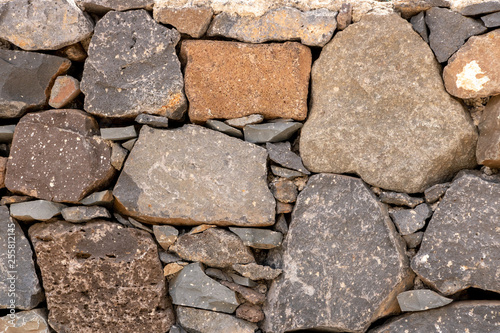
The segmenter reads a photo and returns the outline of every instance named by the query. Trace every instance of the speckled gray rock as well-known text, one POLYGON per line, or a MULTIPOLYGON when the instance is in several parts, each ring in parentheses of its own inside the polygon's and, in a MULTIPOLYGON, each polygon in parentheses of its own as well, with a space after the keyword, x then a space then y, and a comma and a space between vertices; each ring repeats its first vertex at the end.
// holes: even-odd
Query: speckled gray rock
POLYGON ((191 234, 187 234, 180 236, 175 245, 171 247, 171 251, 175 252, 182 258, 191 261, 201 262, 209 266, 222 268, 229 267, 237 263, 247 264, 255 261, 254 257, 250 249, 246 247, 240 238, 229 231, 218 228, 210 228, 201 233, 191 234))
POLYGON ((429 42, 428 38, 428 34, 427 27, 425 21, 425 11, 424 13, 423 11, 418 14, 412 17, 410 21, 412 25, 414 30, 419 33, 423 40, 428 43, 429 42))
MULTIPOLYGON (((243 277, 237 274, 231 273, 229 275, 233 282, 239 285, 252 288, 257 286, 257 283, 250 279, 246 277, 243 277)), ((265 299, 265 294, 264 296, 264 301, 265 299)))
POLYGON ((430 204, 435 202, 439 200, 445 193, 446 191, 449 187, 451 183, 447 182, 449 183, 436 184, 429 188, 424 191, 425 201, 430 204))
POLYGON ((304 166, 301 159, 298 155, 291 151, 291 146, 290 142, 286 141, 287 142, 273 143, 266 143, 266 148, 268 152, 270 159, 283 167, 295 170, 305 174, 311 174, 304 166))
POLYGON ((0 281, 0 309, 5 309, 13 306, 17 309, 30 309, 34 308, 44 299, 44 295, 36 273, 33 258, 33 253, 29 242, 26 238, 19 224, 9 216, 9 209, 5 206, 0 206, 0 275, 3 277, 0 281), (11 252, 14 245, 15 253, 11 252))
POLYGON ((131 151, 137 140, 138 139, 131 139, 127 141, 123 143, 122 142, 122 147, 123 147, 128 150, 131 151))
POLYGON ((112 146, 111 160, 111 164, 116 170, 120 171, 122 168, 129 151, 121 146, 120 144, 115 142, 112 146))
POLYGON ((180 324, 186 329, 188 333, 254 333, 258 328, 256 324, 240 319, 234 317, 226 314, 186 307, 179 306, 176 311, 177 317, 180 324))
POLYGON ((271 165, 271 169, 274 175, 288 179, 293 179, 299 177, 305 176, 306 175, 302 173, 297 171, 288 169, 273 165, 271 165))
POLYGON ((283 245, 284 251, 283 257, 284 265, 282 275, 273 281, 267 296, 268 300, 264 308, 266 316, 263 328, 270 332, 280 333, 294 330, 320 328, 332 331, 364 332, 372 322, 379 318, 399 311, 396 295, 412 285, 413 279, 404 250, 404 244, 397 234, 384 205, 381 205, 365 184, 359 179, 340 175, 320 174, 311 177, 306 187, 300 194, 293 213, 289 231, 283 245))
POLYGON ((380 193, 379 198, 381 202, 394 205, 401 206, 405 206, 413 208, 420 204, 424 202, 424 199, 419 197, 413 197, 405 193, 401 193, 389 191, 384 191, 380 193))
POLYGON ((414 248, 418 247, 421 243, 424 233, 420 231, 408 235, 404 235, 403 238, 407 244, 407 247, 411 249, 414 248))
POLYGON ((2 66, 0 66, 0 118, 13 118, 20 117, 27 112, 40 109, 47 105, 47 101, 50 94, 50 87, 57 76, 66 73, 72 63, 65 58, 49 55, 31 52, 4 50, 0 49, 0 61, 2 61, 2 66))
POLYGON ((223 121, 228 125, 238 128, 242 129, 243 128, 247 125, 257 124, 263 122, 264 118, 265 117, 260 114, 253 114, 248 116, 231 119, 230 119, 223 121))
POLYGON ((245 245, 255 248, 264 249, 270 249, 281 245, 283 237, 281 233, 267 229, 249 228, 230 227, 229 230, 237 235, 242 240, 245 245))
POLYGON ((233 313, 239 304, 236 298, 235 292, 231 290, 205 275, 200 263, 194 263, 184 267, 170 282, 169 292, 172 299, 173 304, 178 305, 194 307, 214 311, 229 313, 233 313))
POLYGON ((209 129, 194 125, 187 125, 181 128, 166 130, 155 129, 143 126, 139 138, 127 160, 113 192, 118 204, 125 213, 144 221, 182 225, 214 224, 219 225, 258 226, 274 225, 275 201, 267 185, 266 150, 260 147, 209 129))
POLYGON ((441 296, 434 291, 425 289, 415 290, 408 291, 401 293, 397 296, 398 302, 402 312, 415 311, 422 311, 435 308, 441 307, 447 305, 453 301, 451 299, 441 296))
POLYGON ((155 237, 157 241, 163 249, 168 250, 171 245, 174 244, 177 239, 179 233, 177 229, 171 226, 165 225, 154 225, 153 230, 155 237))
POLYGON ((140 113, 145 113, 164 116, 174 119, 181 119, 187 108, 186 100, 183 90, 184 83, 179 61, 175 52, 175 47, 181 36, 176 30, 167 28, 157 23, 143 9, 125 12, 110 11, 98 22, 90 45, 81 83, 81 89, 85 95, 85 111, 103 117, 135 117, 140 113))
POLYGON ((295 122, 276 122, 274 123, 268 123, 262 124, 248 125, 243 128, 245 140, 249 142, 256 143, 277 142, 284 141, 288 139, 297 131, 301 128, 304 124, 295 122))
POLYGON ((52 331, 48 323, 47 316, 47 309, 33 309, 35 310, 16 312, 14 321, 9 315, 0 318, 0 333, 51 333, 52 331))
POLYGON ((0 143, 9 143, 12 141, 16 125, 2 125, 4 126, 0 126, 0 143))
POLYGON ((477 3, 464 7, 461 11, 461 14, 467 16, 473 16, 482 15, 494 12, 500 11, 500 2, 498 1, 485 1, 477 3))
POLYGON ((212 129, 234 137, 243 138, 243 134, 242 134, 241 130, 238 129, 228 125, 225 123, 221 121, 210 119, 206 122, 207 127, 212 129))
POLYGON ((151 9, 153 6, 154 0, 75 0, 76 4, 81 7, 85 11, 99 14, 103 14, 109 11, 113 10, 120 11, 124 11, 132 9, 151 9))
POLYGON ((486 27, 490 28, 499 27, 500 25, 500 12, 495 12, 497 13, 494 13, 481 17, 481 19, 486 27))
POLYGON ((168 118, 166 117, 157 116, 141 113, 135 119, 136 122, 140 124, 146 125, 157 128, 168 128, 168 118))
POLYGON ((231 267, 235 270, 242 275, 256 281, 259 280, 273 280, 281 274, 282 270, 278 269, 274 269, 268 266, 259 265, 255 263, 252 263, 243 265, 241 264, 236 264, 231 267))
POLYGON ((74 223, 81 223, 89 221, 93 219, 106 218, 108 219, 111 218, 111 214, 109 212, 105 207, 97 206, 76 206, 72 207, 68 207, 61 210, 61 214, 66 221, 74 223))
POLYGON ((428 46, 412 28, 410 24, 396 14, 380 15, 368 14, 359 22, 348 27, 323 48, 319 59, 315 61, 312 71, 312 103, 309 116, 301 131, 300 152, 304 165, 312 172, 357 173, 369 184, 393 191, 412 193, 421 192, 433 184, 445 181, 461 169, 477 165, 474 157, 477 134, 473 123, 461 104, 450 96, 444 89, 439 66, 428 46), (357 41, 356 48, 352 47, 353 39, 357 41))
POLYGON ((104 206, 109 207, 111 206, 114 200, 113 196, 112 191, 108 190, 104 190, 106 191, 95 192, 80 201, 81 204, 89 206, 96 205, 104 206))
POLYGON ((432 215, 432 211, 429 205, 424 203, 417 206, 413 209, 404 209, 394 210, 390 211, 390 215, 392 219, 396 225, 401 235, 407 235, 415 232, 421 229, 425 226, 426 219, 432 215))
POLYGON ((134 126, 128 126, 124 127, 118 127, 100 128, 100 133, 102 138, 105 139, 115 141, 123 141, 135 138, 137 137, 137 133, 134 126))
POLYGON ((425 21, 429 29, 429 44, 431 48, 436 56, 438 62, 446 62, 464 43, 469 37, 484 33, 487 29, 481 21, 481 20, 465 17, 458 13, 445 8, 434 7, 426 11, 425 21))
POLYGON ((368 331, 370 333, 420 333, 424 332, 429 333, 452 332, 493 333, 498 332, 498 324, 500 320, 500 301, 495 301, 465 301, 453 303, 448 306, 423 312, 418 312, 405 315, 396 318, 376 329, 368 331))
POLYGON ((332 37, 337 25, 336 17, 337 12, 331 11, 325 8, 304 12, 292 7, 284 7, 269 11, 263 15, 258 17, 252 16, 241 16, 234 14, 223 12, 215 16, 207 33, 208 36, 221 36, 245 42, 256 43, 262 43, 270 41, 279 41, 300 40, 302 44, 310 46, 324 46, 332 37))
POLYGON ((55 50, 76 43, 90 36, 94 28, 92 20, 81 11, 72 1, 62 0, 54 0, 50 1, 38 0, 10 0, 0 4, 0 12, 2 12, 0 19, 0 38, 5 39, 19 47, 25 50, 55 50))
POLYGON ((19 220, 30 222, 33 221, 46 221, 60 214, 62 210, 66 207, 65 205, 49 201, 43 200, 36 200, 34 201, 26 201, 28 202, 15 203, 10 206, 10 212, 11 216, 19 220))
POLYGON ((499 150, 500 142, 500 96, 494 96, 489 101, 484 109, 479 126, 479 135, 476 152, 476 157, 479 164, 487 166, 491 168, 500 168, 500 148, 499 150))
POLYGON ((490 180, 481 178, 481 173, 463 172, 457 176, 443 198, 429 223, 418 254, 412 261, 412 268, 426 283, 445 295, 450 295, 467 288, 471 287, 500 292, 500 281, 498 277, 500 269, 500 233, 498 233, 498 222, 500 218, 500 178, 494 178, 490 180))

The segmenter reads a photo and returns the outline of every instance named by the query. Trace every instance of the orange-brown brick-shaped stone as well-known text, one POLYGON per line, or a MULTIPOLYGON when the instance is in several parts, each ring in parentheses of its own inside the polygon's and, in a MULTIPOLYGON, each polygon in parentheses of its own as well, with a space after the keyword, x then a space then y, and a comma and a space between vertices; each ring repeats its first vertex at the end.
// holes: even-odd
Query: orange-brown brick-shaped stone
POLYGON ((160 4, 154 6, 153 17, 157 22, 174 26, 179 32, 189 35, 194 38, 199 38, 203 36, 207 30, 212 19, 213 11, 211 7, 202 7, 194 6, 178 8, 173 8, 160 4))
POLYGON ((61 108, 67 105, 77 97, 81 92, 80 88, 80 84, 78 80, 70 76, 60 76, 56 79, 53 87, 51 93, 49 101, 49 105, 55 108, 61 108))
POLYGON ((309 48, 296 42, 261 44, 250 44, 222 41, 194 41, 190 40, 183 43, 181 49, 181 57, 186 64, 185 75, 185 92, 190 103, 189 110, 189 116, 192 122, 202 123, 209 119, 229 119, 241 117, 253 114, 262 114, 266 119, 283 118, 291 118, 295 120, 304 120, 307 115, 307 104, 308 86, 311 67, 311 52, 309 48))

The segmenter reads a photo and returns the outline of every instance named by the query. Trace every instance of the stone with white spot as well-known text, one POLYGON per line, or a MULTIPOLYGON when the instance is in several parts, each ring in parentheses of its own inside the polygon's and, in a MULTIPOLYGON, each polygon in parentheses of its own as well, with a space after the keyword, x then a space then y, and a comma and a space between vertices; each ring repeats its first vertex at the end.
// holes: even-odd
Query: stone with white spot
POLYGON ((399 306, 403 312, 414 311, 423 311, 444 306, 452 302, 454 300, 441 296, 432 290, 424 289, 414 290, 408 291, 401 293, 397 296, 399 306))

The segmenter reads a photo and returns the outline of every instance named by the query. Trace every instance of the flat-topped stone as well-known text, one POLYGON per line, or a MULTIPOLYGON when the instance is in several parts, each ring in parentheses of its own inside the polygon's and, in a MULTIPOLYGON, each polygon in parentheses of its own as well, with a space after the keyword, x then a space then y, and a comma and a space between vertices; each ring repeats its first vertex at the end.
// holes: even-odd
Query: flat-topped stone
POLYGON ((153 16, 156 21, 160 23, 172 25, 181 33, 187 34, 194 38, 199 38, 203 36, 207 30, 212 20, 213 12, 212 8, 207 6, 186 6, 178 7, 172 6, 167 2, 157 2, 153 9, 153 16))
POLYGON ((146 9, 150 10, 153 6, 154 0, 75 0, 76 4, 80 7, 87 12, 95 13, 101 15, 106 13, 111 10, 118 11, 124 11, 134 9, 146 9))
POLYGON ((19 220, 24 221, 30 222, 35 221, 46 221, 51 219, 56 216, 62 213, 61 212, 66 206, 62 204, 44 200, 33 200, 35 201, 30 201, 11 204, 10 208, 10 212, 11 216, 19 220))

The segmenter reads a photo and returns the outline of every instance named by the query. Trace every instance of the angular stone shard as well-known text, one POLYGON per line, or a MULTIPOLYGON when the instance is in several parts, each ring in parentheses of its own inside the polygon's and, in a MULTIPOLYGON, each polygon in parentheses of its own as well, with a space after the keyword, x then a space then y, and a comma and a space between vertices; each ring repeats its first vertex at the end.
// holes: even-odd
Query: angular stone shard
POLYGON ((0 333, 51 333, 52 331, 48 323, 47 316, 47 309, 33 309, 35 310, 16 312, 14 321, 9 315, 0 318, 0 333))
POLYGON ((262 115, 258 114, 253 114, 248 116, 237 118, 225 120, 224 122, 230 126, 242 129, 243 128, 247 125, 251 125, 260 123, 264 121, 264 117, 262 115))
POLYGON ((111 218, 111 214, 109 212, 105 207, 97 206, 75 206, 73 207, 69 207, 62 209, 61 213, 64 219, 69 222, 76 223, 81 223, 89 221, 93 219, 106 218, 111 218))
POLYGON ((115 142, 112 144, 111 165, 119 172, 122 168, 125 160, 128 154, 128 150, 124 148, 119 144, 115 142))
POLYGON ((412 17, 410 21, 412 25, 414 30, 419 33, 423 40, 428 43, 429 42, 428 35, 427 27, 425 21, 425 12, 420 12, 420 13, 412 17))
MULTIPOLYGON (((35 269, 31 247, 22 230, 18 223, 9 216, 9 209, 5 206, 0 206, 0 274, 2 278, 0 281, 0 308, 3 309, 11 308, 12 304, 17 309, 33 309, 45 298, 35 269), (11 252, 14 248, 15 253, 11 252)), ((0 318, 0 328, 5 322, 0 318)), ((4 332, 1 328, 0 332, 4 332)))
POLYGON ((171 303, 167 298, 165 281, 155 242, 147 233, 133 228, 125 228, 118 224, 105 221, 99 221, 76 225, 59 221, 54 223, 38 223, 30 227, 29 234, 35 250, 49 307, 49 320, 52 327, 59 332, 74 332, 119 333, 146 332, 165 333, 175 321, 171 303))
POLYGON ((424 202, 424 198, 413 197, 405 193, 401 193, 388 191, 382 191, 379 196, 381 202, 394 205, 401 206, 407 206, 413 208, 420 204, 424 202))
POLYGON ((102 15, 112 10, 117 11, 124 11, 132 9, 146 9, 150 10, 153 6, 154 0, 76 0, 76 4, 84 10, 90 12, 102 15))
POLYGON ((288 142, 276 143, 266 143, 266 148, 268 152, 270 159, 280 165, 286 168, 293 169, 305 174, 311 174, 304 166, 301 159, 298 155, 291 151, 291 144, 287 141, 288 142))
POLYGON ((187 125, 181 128, 169 130, 154 129, 146 126, 142 128, 139 138, 127 160, 113 192, 119 207, 123 212, 143 221, 181 225, 195 225, 204 224, 250 226, 268 226, 274 224, 275 201, 267 185, 266 150, 260 147, 196 125, 187 125))
POLYGON ((407 244, 407 247, 411 249, 413 249, 419 246, 421 243, 424 233, 422 232, 416 232, 408 235, 404 235, 403 238, 407 244))
POLYGON ((483 112, 479 126, 479 135, 476 152, 477 163, 492 168, 500 168, 500 96, 494 96, 488 102, 483 112))
POLYGON ((165 225, 162 226, 158 225, 154 225, 153 230, 155 237, 157 241, 163 249, 168 250, 170 246, 174 244, 177 239, 179 233, 177 229, 171 226, 165 225))
POLYGON ((202 123, 209 119, 231 119, 258 113, 263 115, 266 119, 281 118, 292 118, 296 120, 303 120, 307 115, 307 103, 308 87, 311 64, 311 52, 306 46, 293 42, 289 42, 282 44, 250 44, 222 41, 200 41, 187 40, 182 43, 181 50, 181 57, 186 63, 185 74, 186 94, 189 101, 189 116, 192 122, 202 123))
POLYGON ((87 16, 77 7, 73 1, 63 0, 54 0, 50 1, 40 0, 11 0, 0 3, 0 10, 3 14, 0 18, 0 37, 9 41, 24 50, 56 50, 69 45, 74 44, 90 36, 94 27, 92 20, 87 16))
POLYGON ((248 303, 244 303, 239 306, 236 311, 236 317, 239 318, 243 319, 249 322, 253 322, 256 323, 264 319, 266 317, 265 316, 260 306, 248 303))
POLYGON ((305 12, 299 10, 291 7, 285 7, 272 10, 259 17, 251 16, 240 16, 236 14, 231 14, 223 12, 215 16, 207 33, 208 36, 221 36, 245 42, 254 43, 262 43, 272 41, 284 41, 299 40, 303 45, 323 47, 332 37, 337 25, 336 17, 338 13, 324 8, 305 12))
POLYGON ((410 193, 421 192, 433 184, 445 181, 461 169, 477 165, 474 157, 477 134, 473 123, 461 104, 446 93, 442 85, 439 66, 428 46, 412 28, 410 24, 396 14, 383 15, 367 15, 358 23, 351 25, 324 47, 312 70, 312 104, 309 117, 301 131, 300 152, 304 164, 311 172, 358 173, 363 180, 372 185, 391 190, 410 193), (357 41, 357 48, 351 48, 353 39, 357 41))
POLYGON ((4 188, 5 186, 5 178, 6 166, 8 158, 6 157, 0 157, 0 189, 4 188))
POLYGON ((61 108, 65 106, 75 99, 81 92, 80 88, 80 84, 78 80, 70 76, 65 75, 57 77, 52 88, 48 104, 54 108, 61 108))
POLYGON ((300 194, 293 213, 289 231, 283 246, 284 250, 283 258, 284 264, 282 275, 271 286, 264 310, 266 317, 263 328, 270 332, 282 333, 286 331, 316 329, 344 332, 364 332, 372 322, 382 317, 399 311, 396 295, 412 285, 413 277, 404 252, 404 244, 397 234, 385 207, 381 205, 365 184, 359 179, 345 176, 328 174, 319 174, 311 177, 306 187, 300 194))
POLYGON ((299 177, 305 176, 306 175, 302 173, 297 171, 284 168, 275 165, 271 165, 271 169, 274 175, 288 179, 293 179, 299 177))
POLYGON ((137 123, 146 125, 157 128, 168 128, 168 118, 159 116, 155 116, 147 114, 141 113, 134 119, 137 123))
POLYGON ((277 122, 275 123, 269 123, 252 125, 248 125, 243 128, 245 141, 256 143, 278 142, 287 140, 298 130, 303 127, 302 123, 294 122, 277 122))
POLYGON ((461 10, 461 14, 467 16, 473 16, 482 15, 494 12, 500 11, 500 2, 498 1, 486 1, 478 3, 477 3, 467 6, 461 10))
POLYGON ((175 47, 180 38, 180 34, 173 29, 169 29, 157 23, 143 10, 124 12, 109 12, 98 22, 90 45, 81 83, 81 89, 85 95, 85 111, 103 117, 121 117, 132 118, 141 113, 145 113, 164 116, 174 119, 181 119, 187 107, 183 90, 184 82, 180 67, 180 63, 175 52, 175 47))
POLYGON ((13 195, 15 196, 3 196, 0 200, 0 205, 10 205, 16 203, 24 202, 33 200, 33 198, 29 196, 19 196, 13 195))
POLYGON ((207 127, 211 128, 212 129, 234 137, 243 138, 243 134, 242 134, 241 130, 238 129, 230 126, 223 122, 217 120, 209 119, 206 123, 207 127))
POLYGON ((87 197, 81 200, 80 203, 84 205, 90 206, 95 205, 107 206, 107 207, 111 206, 114 200, 114 198, 112 192, 113 191, 107 190, 99 192, 95 192, 87 197))
POLYGON ((0 126, 0 143, 10 143, 12 140, 16 125, 5 125, 4 126, 0 126))
POLYGON ((425 226, 426 219, 432 215, 432 210, 428 204, 421 204, 413 209, 406 209, 394 210, 390 211, 390 215, 392 219, 396 225, 401 235, 408 235, 417 231, 425 226))
POLYGON ((419 13, 427 10, 433 7, 445 7, 450 8, 450 0, 394 0, 393 3, 394 8, 396 11, 401 13, 403 18, 408 19, 413 16, 419 13))
POLYGON ((71 62, 64 58, 43 54, 30 52, 6 50, 0 49, 0 60, 3 64, 0 67, 0 118, 14 118, 23 116, 26 112, 40 109, 46 105, 52 84, 57 76, 65 73, 70 68, 71 62))
POLYGON ((115 171, 111 164, 111 148, 97 135, 98 131, 97 121, 82 110, 64 110, 51 110, 39 113, 31 113, 22 118, 16 128, 9 161, 7 165, 7 170, 5 183, 9 190, 39 198, 59 202, 71 202, 76 203, 92 192, 106 185, 111 180, 115 171))
POLYGON ((201 310, 193 308, 178 306, 176 312, 179 323, 189 332, 204 333, 253 333, 258 329, 257 325, 235 317, 230 315, 211 311, 201 310))
POLYGON ((349 25, 352 23, 352 4, 348 3, 343 3, 341 9, 340 9, 336 19, 337 19, 337 29, 339 30, 343 30, 349 25))
POLYGON ((281 233, 270 230, 264 229, 250 228, 246 228, 230 227, 231 232, 235 233, 242 240, 245 245, 255 248, 264 249, 270 249, 281 245, 283 237, 281 233))
POLYGON ((412 260, 412 268, 426 283, 445 295, 450 295, 470 287, 479 288, 496 292, 500 292, 500 282, 498 275, 500 264, 500 234, 498 230, 498 222, 500 218, 500 178, 494 178, 490 180, 481 178, 481 173, 465 172, 458 175, 444 196, 427 227, 419 252, 412 260))
POLYGON ((449 183, 437 184, 429 188, 424 191, 425 199, 427 203, 431 204, 437 201, 444 195, 446 191, 449 187, 451 183, 447 182, 449 183))
POLYGON ((212 19, 213 11, 211 7, 201 6, 194 6, 172 7, 166 2, 157 2, 153 9, 153 17, 157 22, 174 26, 179 32, 189 35, 194 38, 199 38, 203 36, 207 30, 212 19))
POLYGON ((259 292, 249 288, 243 286, 236 283, 234 283, 226 281, 221 281, 221 284, 236 292, 244 299, 249 302, 253 304, 261 305, 262 304, 266 301, 266 297, 265 294, 259 293, 259 292))
POLYGON ((10 206, 10 212, 11 216, 19 220, 28 222, 37 221, 47 221, 60 214, 61 212, 66 206, 62 204, 57 203, 44 200, 36 200, 34 201, 29 201, 25 202, 15 203, 10 206))
POLYGON ((454 300, 441 296, 432 290, 422 289, 420 290, 414 290, 408 291, 401 293, 397 296, 399 306, 403 312, 412 311, 422 311, 435 308, 441 307, 447 305, 454 300))
POLYGON ((121 127, 100 128, 100 133, 102 138, 105 139, 115 141, 123 141, 138 137, 137 136, 137 133, 134 126, 132 124, 131 126, 121 127))
POLYGON ((490 28, 499 27, 500 25, 500 12, 496 12, 482 17, 481 18, 486 27, 490 28))

